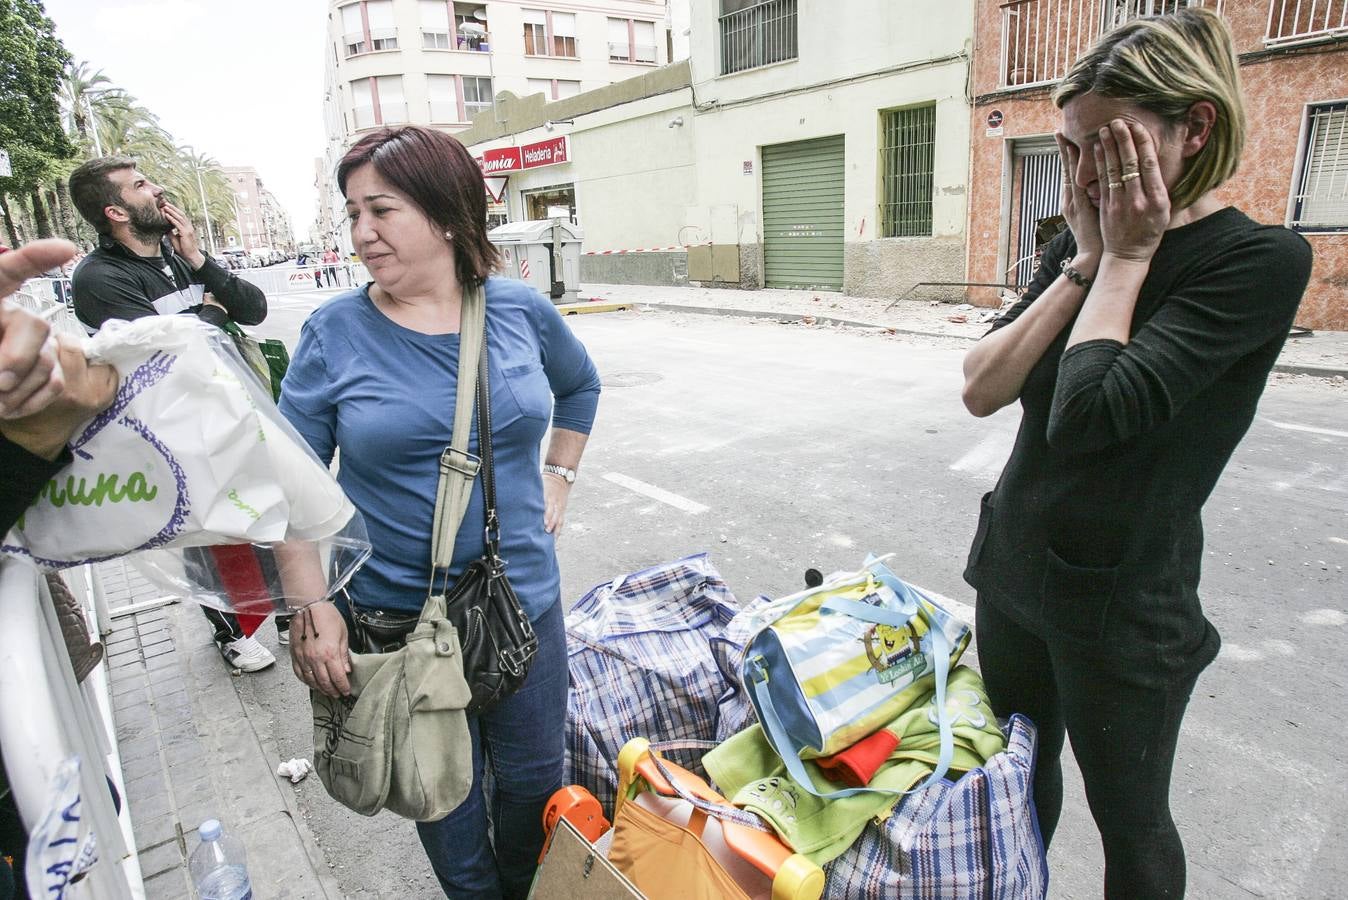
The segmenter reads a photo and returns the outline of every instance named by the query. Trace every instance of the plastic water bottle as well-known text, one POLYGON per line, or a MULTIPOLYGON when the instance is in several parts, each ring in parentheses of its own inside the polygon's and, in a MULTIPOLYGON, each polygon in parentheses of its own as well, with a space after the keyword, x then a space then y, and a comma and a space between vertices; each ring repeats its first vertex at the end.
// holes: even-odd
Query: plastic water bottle
POLYGON ((241 843, 230 835, 225 834, 219 821, 212 818, 201 824, 198 830, 201 843, 190 858, 190 872, 200 900, 252 900, 253 894, 246 864, 246 852, 241 843))

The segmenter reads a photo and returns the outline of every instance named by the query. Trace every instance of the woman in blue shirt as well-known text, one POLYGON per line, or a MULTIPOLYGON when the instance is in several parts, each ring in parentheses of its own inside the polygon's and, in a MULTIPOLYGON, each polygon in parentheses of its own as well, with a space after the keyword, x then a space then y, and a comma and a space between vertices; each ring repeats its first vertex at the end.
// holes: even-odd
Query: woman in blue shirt
MULTIPOLYGON (((467 801, 441 821, 417 824, 419 835, 446 894, 456 898, 525 897, 542 844, 541 815, 545 800, 561 785, 567 689, 566 647, 554 542, 597 407, 600 383, 594 364, 551 303, 522 282, 490 276, 498 257, 486 234, 481 170, 459 141, 431 129, 408 127, 370 133, 348 152, 337 168, 356 248, 374 283, 338 296, 315 311, 306 322, 283 387, 280 409, 325 462, 340 450, 339 482, 365 519, 374 552, 350 583, 351 602, 361 609, 414 618, 424 605, 431 568, 431 539, 440 453, 450 444, 455 409, 462 291, 484 283, 493 447, 503 554, 512 584, 538 635, 539 648, 523 688, 468 722, 473 739, 475 783, 467 801), (490 760, 494 782, 491 839, 482 785, 484 753, 490 760), (539 450, 552 419, 545 466, 539 450)), ((347 624, 334 604, 317 604, 297 620, 303 637, 290 645, 296 674, 307 685, 332 697, 348 694, 347 624)), ((450 582, 484 552, 484 502, 479 478, 456 539, 450 582)), ((476 424, 469 450, 477 452, 476 424)))

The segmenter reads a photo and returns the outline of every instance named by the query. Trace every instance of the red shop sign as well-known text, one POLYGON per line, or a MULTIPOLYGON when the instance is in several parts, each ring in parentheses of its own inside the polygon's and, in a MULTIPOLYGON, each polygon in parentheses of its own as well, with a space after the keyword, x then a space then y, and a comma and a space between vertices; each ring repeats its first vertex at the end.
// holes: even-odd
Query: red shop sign
POLYGON ((569 145, 567 136, 561 136, 540 142, 527 144, 520 148, 523 167, 527 169, 553 165, 568 162, 569 158, 569 145))
POLYGON ((506 147, 485 151, 479 161, 484 175, 494 175, 520 171, 523 167, 520 147, 506 147))

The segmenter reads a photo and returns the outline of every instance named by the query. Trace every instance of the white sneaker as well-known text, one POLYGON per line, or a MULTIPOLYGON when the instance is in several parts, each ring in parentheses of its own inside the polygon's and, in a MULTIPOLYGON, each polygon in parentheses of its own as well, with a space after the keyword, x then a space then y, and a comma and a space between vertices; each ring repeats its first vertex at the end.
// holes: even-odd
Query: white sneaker
POLYGON ((227 664, 244 672, 256 672, 272 666, 276 662, 273 654, 252 637, 243 637, 229 642, 216 642, 221 654, 227 664))

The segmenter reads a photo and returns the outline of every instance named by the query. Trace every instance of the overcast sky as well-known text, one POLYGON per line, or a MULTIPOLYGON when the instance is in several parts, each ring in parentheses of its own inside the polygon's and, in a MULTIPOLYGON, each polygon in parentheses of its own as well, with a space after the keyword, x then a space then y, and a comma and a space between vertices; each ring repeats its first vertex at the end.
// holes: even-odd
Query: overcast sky
POLYGON ((297 237, 305 240, 314 215, 313 159, 322 154, 325 137, 322 124, 323 52, 327 4, 319 0, 43 0, 60 39, 77 60, 85 60, 139 100, 180 144, 187 144, 229 166, 255 166, 265 186, 275 194, 291 218, 297 237))

